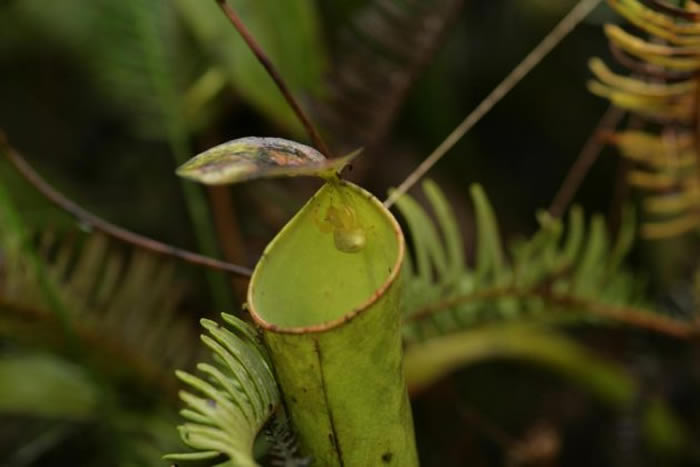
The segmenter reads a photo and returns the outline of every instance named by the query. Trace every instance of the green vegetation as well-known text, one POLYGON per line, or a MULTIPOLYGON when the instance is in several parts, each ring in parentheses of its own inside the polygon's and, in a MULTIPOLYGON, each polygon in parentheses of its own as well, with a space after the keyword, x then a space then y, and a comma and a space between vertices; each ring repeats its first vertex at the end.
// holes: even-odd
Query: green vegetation
POLYGON ((334 2, 266 0, 42 2, 29 0, 0 4, 0 304, 0 464, 15 467, 47 465, 118 466, 191 465, 252 466, 588 466, 691 466, 700 463, 697 341, 700 297, 697 91, 700 62, 700 3, 665 0, 585 0, 568 4, 494 2, 487 7, 456 0, 346 0, 334 2))

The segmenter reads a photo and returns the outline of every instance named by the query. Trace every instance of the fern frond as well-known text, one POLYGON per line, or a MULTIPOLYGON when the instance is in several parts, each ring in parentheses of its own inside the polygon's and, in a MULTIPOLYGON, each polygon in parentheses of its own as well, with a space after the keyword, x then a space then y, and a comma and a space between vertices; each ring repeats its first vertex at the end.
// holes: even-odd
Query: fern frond
POLYGON ((23 335, 30 339, 45 330, 54 337, 43 344, 64 346, 65 340, 56 338, 56 318, 64 319, 77 346, 91 349, 88 355, 101 361, 105 369, 134 371, 146 384, 157 384, 172 393, 174 380, 169 376, 170 370, 176 368, 189 368, 198 356, 194 329, 186 319, 176 315, 185 290, 174 275, 174 265, 145 252, 134 250, 128 255, 101 234, 72 234, 62 236, 47 232, 37 236, 35 242, 27 233, 18 216, 12 216, 10 200, 4 198, 0 204, 0 220, 14 220, 0 223, 0 251, 5 259, 0 266, 0 305, 2 309, 0 334, 19 340, 23 335))
MULTIPOLYGON (((79 361, 84 368, 57 358, 5 357, 4 376, 3 412, 27 415, 43 419, 58 417, 69 420, 80 414, 81 422, 99 425, 92 443, 103 437, 121 446, 113 461, 125 465, 153 465, 154 457, 176 441, 170 431, 164 431, 170 412, 162 409, 133 411, 133 407, 121 404, 128 398, 121 390, 117 393, 92 378, 97 373, 120 383, 125 380, 142 390, 140 395, 153 392, 166 397, 174 392, 174 378, 170 377, 168 366, 189 365, 198 349, 188 344, 191 329, 186 321, 166 316, 179 300, 166 289, 175 284, 170 274, 171 267, 150 257, 153 267, 147 268, 153 275, 135 274, 143 280, 138 292, 132 284, 127 295, 126 279, 145 258, 126 265, 125 255, 102 237, 82 234, 69 237, 47 234, 31 236, 10 199, 0 185, 0 273, 0 337, 4 343, 26 343, 34 350, 43 346, 62 353, 68 349, 67 359, 79 361), (68 330, 68 340, 57 324, 57 320, 65 319, 68 330), (175 299, 170 306, 162 300, 168 293, 175 299), (155 284, 153 291, 143 287, 144 283, 155 284), (72 375, 58 369, 73 368, 72 375), (106 312, 110 305, 118 301, 119 305, 106 312), (140 308, 147 303, 150 309, 140 308)), ((61 436, 81 436, 71 428, 61 436)), ((51 436, 52 429, 48 426, 41 436, 51 436)), ((135 251, 131 260, 141 256, 135 251)), ((45 446, 53 451, 59 446, 45 446)))
POLYGON ((198 451, 193 453, 167 455, 165 459, 178 460, 204 460, 226 455, 235 466, 257 466, 253 454, 253 444, 258 433, 279 405, 280 398, 269 357, 259 342, 252 327, 232 315, 222 314, 224 320, 233 327, 233 332, 209 320, 202 320, 201 324, 210 334, 202 336, 202 341, 213 352, 214 364, 200 363, 197 367, 203 377, 198 377, 182 371, 177 371, 178 378, 195 390, 199 395, 182 390, 179 397, 188 405, 180 414, 189 421, 178 428, 185 444, 198 451))
POLYGON ((29 233, 4 186, 0 185, 0 257, 4 260, 0 261, 0 297, 23 293, 27 291, 27 277, 32 277, 33 294, 28 293, 24 296, 36 298, 40 296, 43 300, 44 309, 54 318, 59 320, 65 338, 69 337, 68 312, 59 297, 60 292, 50 279, 46 266, 30 243, 29 233))
POLYGON ((700 45, 700 28, 697 22, 693 21, 689 21, 677 22, 676 19, 659 10, 651 8, 638 0, 608 0, 608 4, 622 16, 631 23, 650 35, 658 37, 674 44, 691 46, 700 45))
POLYGON ((462 251, 445 240, 454 236, 454 216, 434 183, 429 180, 423 185, 434 212, 441 212, 442 221, 438 230, 426 212, 411 197, 403 196, 396 204, 407 222, 414 251, 412 260, 406 265, 404 301, 405 335, 409 341, 452 332, 486 321, 531 317, 544 319, 561 318, 585 321, 605 319, 657 330, 679 336, 689 336, 695 332, 690 324, 676 321, 643 308, 640 282, 622 268, 622 263, 633 243, 636 222, 633 209, 625 211, 622 228, 614 240, 610 240, 602 215, 593 216, 586 230, 582 211, 578 206, 571 210, 567 224, 544 213, 539 214, 540 229, 529 239, 512 244, 508 258, 504 253, 493 210, 481 187, 474 185, 471 190, 476 212, 477 247, 473 267, 467 266, 459 255, 455 258, 447 254, 448 250, 462 251))
POLYGON ((598 58, 591 59, 590 67, 596 79, 589 84, 590 91, 609 100, 615 105, 653 122, 663 124, 660 134, 638 131, 617 132, 609 138, 623 156, 635 162, 636 166, 628 174, 627 182, 645 194, 644 208, 649 218, 642 226, 641 233, 648 238, 662 238, 680 235, 700 227, 700 180, 694 127, 697 116, 697 73, 700 69, 700 18, 689 9, 669 7, 662 3, 647 4, 638 0, 608 0, 610 6, 643 32, 647 37, 632 34, 615 25, 606 25, 604 30, 613 50, 625 65, 642 64, 634 70, 638 76, 628 77, 614 73, 598 58), (633 57, 635 62, 629 62, 626 57, 633 57))

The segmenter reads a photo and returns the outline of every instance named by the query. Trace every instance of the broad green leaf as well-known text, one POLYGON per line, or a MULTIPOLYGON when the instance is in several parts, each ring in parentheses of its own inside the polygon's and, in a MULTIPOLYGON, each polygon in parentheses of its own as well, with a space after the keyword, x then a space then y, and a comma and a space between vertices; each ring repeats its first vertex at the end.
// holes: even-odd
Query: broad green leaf
POLYGON ((632 404, 634 397, 634 380, 617 366, 597 358, 568 338, 555 335, 546 331, 523 325, 492 325, 476 329, 444 336, 409 347, 406 353, 406 364, 407 380, 412 392, 419 392, 459 368, 482 361, 495 358, 518 359, 553 369, 582 384, 605 400, 615 404, 632 404))
POLYGON ((359 150, 346 156, 334 159, 327 159, 315 149, 299 143, 279 138, 246 137, 227 142, 212 148, 194 157, 177 170, 178 175, 211 185, 229 184, 259 178, 290 176, 316 176, 328 178, 333 176, 359 154, 359 150))
POLYGON ((47 355, 24 355, 16 356, 6 355, 0 358, 0 414, 30 415, 38 417, 53 418, 82 421, 91 419, 97 415, 96 411, 99 400, 99 388, 88 377, 82 369, 58 358, 47 355))
MULTIPOLYGON (((315 93, 322 89, 326 57, 316 2, 306 1, 252 0, 235 0, 228 2, 236 11, 271 60, 279 70, 293 93, 298 94, 315 93)), ((239 94, 277 123, 301 135, 303 129, 273 82, 213 0, 209 1, 193 0, 176 0, 175 4, 184 22, 209 56, 211 65, 221 69, 239 94)))
POLYGON ((399 304, 401 264, 404 252, 404 240, 397 222, 375 197, 353 184, 334 180, 325 185, 283 229, 266 249, 253 274, 248 293, 249 310, 262 330, 290 416, 297 432, 303 455, 314 457, 315 465, 332 466, 397 465, 410 467, 418 465, 409 402, 403 378, 399 304))

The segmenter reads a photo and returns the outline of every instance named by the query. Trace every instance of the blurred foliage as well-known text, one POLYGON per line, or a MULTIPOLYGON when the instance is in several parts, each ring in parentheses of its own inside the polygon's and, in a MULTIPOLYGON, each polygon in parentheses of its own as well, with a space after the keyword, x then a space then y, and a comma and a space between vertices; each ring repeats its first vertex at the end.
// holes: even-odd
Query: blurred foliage
MULTIPOLYGON (((587 93, 588 59, 599 56, 611 63, 601 23, 625 24, 610 8, 600 7, 470 133, 430 175, 437 181, 401 203, 412 260, 406 267, 405 328, 410 371, 428 367, 435 375, 412 398, 422 465, 615 465, 697 465, 700 454, 689 440, 700 436, 698 345, 653 331, 670 324, 687 330, 696 319, 699 290, 696 234, 632 245, 635 221, 617 200, 624 168, 607 147, 575 200, 594 215, 586 228, 582 211, 575 207, 566 221, 532 213, 547 205, 606 104, 587 93)), ((263 247, 313 190, 314 181, 259 181, 222 192, 206 191, 174 177, 175 167, 191 155, 223 141, 251 135, 305 138, 274 86, 212 1, 11 0, 0 3, 0 128, 52 184, 89 209, 125 227, 174 244, 215 253, 236 234, 245 240, 237 253, 247 265, 254 264, 263 247), (216 207, 217 196, 228 201, 229 212, 216 207)), ((196 337, 197 319, 235 310, 227 277, 206 278, 196 267, 172 263, 81 230, 65 214, 50 206, 0 158, 0 465, 168 465, 160 456, 178 450, 174 367, 189 371, 202 355, 196 337)), ((335 147, 368 145, 348 176, 377 194, 395 186, 534 45, 575 2, 360 0, 325 1, 233 0, 234 5, 294 91, 322 124, 335 147)), ((664 126, 654 120, 640 133, 619 133, 612 139, 627 157, 669 177, 669 184, 682 187, 672 208, 692 212, 696 203, 695 159, 681 169, 644 152, 663 143, 664 126)), ((695 83, 661 85, 623 81, 594 62, 594 72, 613 101, 629 104, 629 91, 675 93, 671 109, 689 113, 681 102, 695 83)), ((672 199, 642 202, 641 215, 672 199)), ((653 49, 639 52, 644 60, 654 61, 653 49)), ((637 99, 626 106, 645 114, 637 99)), ((677 138, 687 137, 675 122, 677 138)))

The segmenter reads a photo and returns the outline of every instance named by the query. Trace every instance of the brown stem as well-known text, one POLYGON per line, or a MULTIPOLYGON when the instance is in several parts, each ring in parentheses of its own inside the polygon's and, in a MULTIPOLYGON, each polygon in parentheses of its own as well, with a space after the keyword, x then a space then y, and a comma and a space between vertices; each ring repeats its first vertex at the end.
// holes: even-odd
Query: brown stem
POLYGON ((554 305, 569 308, 579 308, 596 315, 631 325, 639 328, 646 329, 679 338, 690 338, 696 336, 700 333, 700 329, 692 324, 684 322, 638 308, 633 307, 604 304, 568 295, 554 295, 546 291, 507 287, 488 289, 474 293, 450 298, 423 308, 411 314, 405 321, 413 322, 425 319, 440 311, 449 309, 461 304, 471 303, 506 297, 514 297, 523 299, 536 298, 542 299, 554 305))
MULTIPOLYGON (((695 144, 696 160, 700 162, 700 88, 696 88, 694 99, 695 114, 694 118, 695 120, 694 125, 695 135, 695 144)), ((697 87, 700 83, 700 73, 696 73, 694 77, 697 87)), ((700 166, 696 170, 700 176, 700 166)))
POLYGON ((221 9, 230 21, 259 61, 273 80, 296 115, 305 128, 311 139, 319 151, 327 157, 332 157, 330 150, 317 130, 296 100, 287 86, 284 80, 265 53, 253 37, 232 7, 227 4, 226 0, 215 0, 221 9))
POLYGON ((516 443, 515 439, 511 436, 502 428, 492 421, 488 419, 475 409, 468 406, 462 399, 459 394, 455 394, 454 399, 457 412, 464 423, 473 427, 483 435, 495 443, 499 445, 499 447, 505 451, 510 451, 516 443))
POLYGON ((574 197, 585 177, 592 166, 597 159, 604 145, 601 135, 613 129, 620 121, 624 115, 624 111, 611 105, 602 117, 593 132, 588 139, 581 150, 577 159, 572 166, 550 206, 549 211, 552 216, 557 217, 561 217, 574 197))
POLYGON ((390 195, 383 203, 386 208, 390 207, 414 185, 438 162, 486 115, 552 51, 577 25, 581 23, 600 2, 600 0, 580 0, 569 12, 525 57, 477 106, 445 139, 431 154, 418 165, 390 195))
MULTIPOLYGON (((214 216, 214 223, 216 228, 224 259, 231 262, 240 263, 245 262, 245 251, 244 242, 241 234, 234 204, 231 198, 231 191, 229 186, 210 186, 208 189, 209 198, 214 216)), ((239 277, 234 277, 232 280, 232 285, 237 297, 242 301, 244 300, 247 288, 247 280, 239 277)))
POLYGON ((117 226, 97 216, 86 210, 49 185, 29 164, 23 157, 8 144, 3 134, 0 131, 0 150, 23 177, 27 181, 51 202, 77 219, 80 223, 121 241, 158 254, 174 257, 187 262, 212 269, 219 270, 243 277, 250 277, 251 271, 245 267, 229 263, 178 248, 132 232, 117 226))

